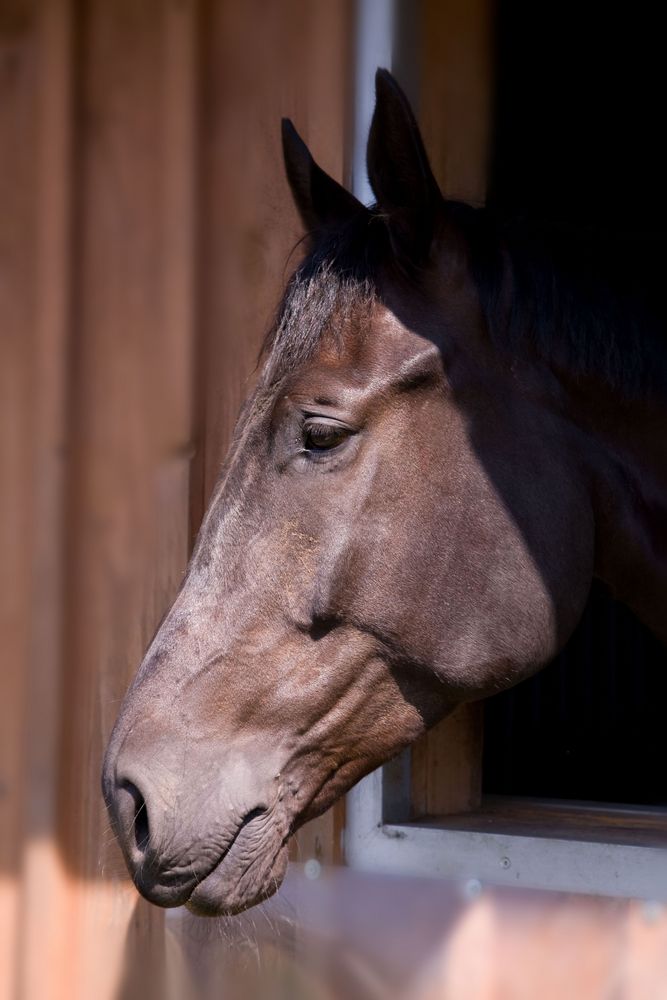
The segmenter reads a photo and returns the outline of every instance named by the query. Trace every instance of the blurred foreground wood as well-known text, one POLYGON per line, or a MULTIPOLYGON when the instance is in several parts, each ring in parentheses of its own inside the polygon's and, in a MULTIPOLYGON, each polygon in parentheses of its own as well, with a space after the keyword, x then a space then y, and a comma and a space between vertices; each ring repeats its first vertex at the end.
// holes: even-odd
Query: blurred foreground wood
POLYGON ((167 917, 168 951, 190 996, 203 1000, 238 998, 312 997, 336 1000, 578 1000, 664 1000, 667 995, 667 907, 644 903, 502 889, 484 889, 479 897, 467 899, 463 887, 447 882, 436 883, 332 870, 314 883, 293 867, 279 898, 233 921, 215 921, 205 928, 174 913, 167 917))

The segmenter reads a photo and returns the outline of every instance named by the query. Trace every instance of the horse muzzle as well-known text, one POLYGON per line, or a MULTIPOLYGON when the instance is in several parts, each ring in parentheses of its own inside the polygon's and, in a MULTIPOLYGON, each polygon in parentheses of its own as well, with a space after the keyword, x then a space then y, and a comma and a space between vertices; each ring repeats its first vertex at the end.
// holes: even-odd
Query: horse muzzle
MULTIPOLYGON (((111 822, 136 888, 149 901, 164 908, 186 904, 194 912, 209 915, 235 914, 274 894, 286 872, 289 823, 282 808, 282 797, 271 787, 271 796, 259 794, 257 780, 248 780, 249 767, 226 767, 194 767, 189 779, 172 766, 159 766, 159 754, 151 753, 152 767, 142 767, 124 748, 117 754, 110 748, 103 769, 102 788, 111 822), (218 775, 227 770, 227 781, 218 775)), ((163 755, 169 760, 168 748, 163 755)))

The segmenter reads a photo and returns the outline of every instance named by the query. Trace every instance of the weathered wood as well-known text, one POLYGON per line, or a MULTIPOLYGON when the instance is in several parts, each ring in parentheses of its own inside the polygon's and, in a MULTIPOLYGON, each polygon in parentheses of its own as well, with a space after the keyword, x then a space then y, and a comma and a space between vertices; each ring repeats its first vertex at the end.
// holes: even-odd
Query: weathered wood
MULTIPOLYGON (((148 4, 90 2, 75 21, 67 3, 40 4, 35 28, 39 53, 37 95, 24 120, 36 130, 32 146, 16 133, 15 148, 31 158, 12 193, 28 188, 34 213, 24 231, 33 248, 28 350, 30 382, 24 393, 32 417, 20 428, 31 466, 34 499, 26 514, 34 526, 27 558, 31 590, 25 602, 32 628, 26 685, 30 700, 23 764, 13 778, 26 784, 23 904, 20 958, 21 995, 30 998, 113 997, 129 960, 160 942, 162 913, 138 901, 110 835, 99 792, 100 758, 120 700, 154 627, 177 588, 187 558, 191 369, 194 318, 193 239, 196 5, 157 0, 148 4), (65 493, 62 464, 68 459, 65 493), (71 123, 78 127, 70 146, 71 123)), ((21 303, 14 285, 12 302, 21 303)))
POLYGON ((632 902, 604 900, 555 894, 535 894, 532 898, 504 892, 480 898, 463 913, 443 941, 427 971, 409 992, 407 1000, 435 1000, 442 997, 455 997, 459 1000, 492 1000, 502 997, 530 1000, 538 995, 543 1000, 558 1000, 566 995, 576 1000, 596 1000, 612 996, 628 1000, 663 1000, 667 995, 666 963, 667 913, 664 908, 632 902))
POLYGON ((30 345, 31 391, 28 398, 32 417, 24 432, 31 460, 30 533, 24 553, 30 575, 29 603, 31 636, 25 668, 26 704, 22 760, 24 850, 21 889, 20 940, 17 955, 21 996, 32 998, 62 995, 62 956, 66 940, 67 887, 56 838, 58 804, 59 738, 62 721, 61 704, 63 591, 65 574, 63 529, 65 484, 71 260, 70 249, 71 230, 72 14, 70 0, 58 0, 36 6, 35 29, 37 87, 33 115, 35 160, 33 213, 31 223, 33 238, 30 345))
MULTIPOLYGON (((2 671, 0 846, 1 995, 45 998, 111 996, 121 980, 131 985, 151 949, 160 957, 162 914, 137 900, 111 836, 99 794, 100 757, 122 696, 155 625, 179 585, 191 538, 220 463, 262 337, 283 285, 287 258, 300 233, 282 172, 278 137, 280 114, 291 112, 331 172, 343 175, 350 4, 300 3, 266 12, 263 5, 209 4, 201 21, 197 2, 104 3, 26 2, 6 4, 0 12, 0 144, 0 294, 2 309, 2 517, 3 648, 9 668, 2 671), (200 451, 191 463, 195 388, 200 451), (193 377, 195 348, 201 377, 193 377), (301 45, 302 29, 314 45, 301 45)), ((318 857, 333 858, 340 840, 341 809, 310 830, 318 857)))
POLYGON ((432 166, 443 191, 449 197, 482 204, 486 194, 488 158, 491 135, 491 109, 493 78, 493 32, 494 4, 489 0, 421 0, 419 43, 421 74, 419 118, 432 166))
POLYGON ((19 889, 21 812, 23 806, 22 737, 26 714, 26 668, 29 660, 31 579, 29 539, 31 534, 32 450, 29 430, 32 420, 33 385, 32 294, 34 275, 32 264, 35 243, 33 201, 36 179, 36 136, 34 118, 38 94, 38 44, 34 4, 20 3, 0 12, 0 313, 2 328, 0 339, 0 459, 3 471, 0 498, 0 622, 2 630, 2 668, 0 672, 0 998, 13 998, 17 989, 20 903, 19 889))
POLYGON ((479 807, 481 801, 482 729, 482 704, 460 706, 452 715, 426 734, 412 749, 411 760, 411 810, 414 817, 439 816, 473 810, 479 807))

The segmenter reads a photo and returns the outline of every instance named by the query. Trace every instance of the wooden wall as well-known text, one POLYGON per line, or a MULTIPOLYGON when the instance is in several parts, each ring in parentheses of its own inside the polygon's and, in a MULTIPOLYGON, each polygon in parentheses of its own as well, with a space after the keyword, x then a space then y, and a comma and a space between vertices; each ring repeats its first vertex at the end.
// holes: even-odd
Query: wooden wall
POLYGON ((287 0, 280 2, 217 0, 1 0, 0 5, 0 435, 4 481, 0 514, 3 651, 0 697, 0 997, 83 998, 113 996, 120 981, 136 986, 134 964, 144 963, 152 941, 159 958, 164 914, 137 899, 112 840, 99 793, 100 756, 124 691, 184 571, 191 540, 212 487, 265 330, 281 289, 299 229, 283 177, 279 141, 280 116, 291 114, 329 171, 342 178, 346 151, 350 6, 346 0, 287 0))

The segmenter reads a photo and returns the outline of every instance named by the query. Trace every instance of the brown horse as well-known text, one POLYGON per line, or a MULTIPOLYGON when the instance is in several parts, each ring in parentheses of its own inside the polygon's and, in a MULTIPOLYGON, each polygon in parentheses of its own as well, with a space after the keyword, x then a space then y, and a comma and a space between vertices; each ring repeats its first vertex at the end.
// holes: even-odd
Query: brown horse
POLYGON ((310 252, 290 282, 262 358, 259 384, 240 415, 231 449, 203 523, 184 584, 152 642, 120 713, 106 756, 102 789, 136 887, 153 902, 209 914, 237 912, 271 895, 284 876, 289 835, 324 810, 365 774, 400 751, 456 706, 513 685, 544 665, 564 644, 582 613, 593 576, 600 578, 663 638, 667 638, 667 462, 667 367, 658 296, 648 278, 654 257, 600 242, 498 225, 487 211, 444 200, 434 180, 410 106, 389 73, 379 71, 367 169, 378 204, 368 210, 320 169, 288 121, 283 132, 287 176, 310 239, 310 252))

